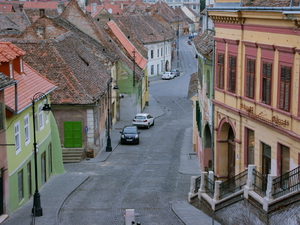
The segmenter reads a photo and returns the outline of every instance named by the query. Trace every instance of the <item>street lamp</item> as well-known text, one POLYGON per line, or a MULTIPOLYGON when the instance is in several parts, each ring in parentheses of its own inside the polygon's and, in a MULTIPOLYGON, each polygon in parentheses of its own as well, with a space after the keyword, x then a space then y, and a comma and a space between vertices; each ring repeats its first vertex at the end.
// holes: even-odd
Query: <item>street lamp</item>
POLYGON ((163 65, 163 71, 167 71, 165 69, 165 54, 166 50, 165 45, 165 35, 164 31, 162 31, 164 39, 164 47, 163 52, 164 56, 163 65))
MULTIPOLYGON (((35 94, 32 99, 32 104, 33 124, 34 144, 33 142, 34 150, 34 154, 35 174, 35 191, 34 195, 33 204, 32 213, 34 217, 38 217, 43 215, 42 206, 41 208, 40 194, 38 190, 38 180, 37 161, 37 150, 36 135, 36 131, 35 126, 36 128, 35 119, 35 102, 41 98, 46 97, 44 93, 39 92, 35 94)), ((48 111, 48 113, 51 109, 51 108, 48 103, 45 103, 42 109, 44 111, 48 111)))
MULTIPOLYGON (((108 123, 107 128, 108 132, 107 133, 107 141, 106 152, 111 152, 112 150, 111 142, 110 131, 110 125, 111 121, 110 114, 110 98, 111 100, 110 93, 110 86, 112 82, 112 78, 111 77, 107 84, 107 93, 108 91, 107 97, 108 101, 106 102, 108 102, 107 111, 107 125, 108 123)), ((119 89, 117 85, 115 85, 113 89, 119 89)))
POLYGON ((108 120, 107 122, 108 124, 107 128, 108 127, 107 141, 106 152, 111 152, 112 150, 111 142, 110 133, 110 95, 109 97, 110 93, 110 84, 112 80, 110 79, 107 84, 107 88, 108 94, 107 93, 108 102, 107 100, 108 104, 107 108, 108 120))
POLYGON ((136 54, 135 56, 136 52, 135 50, 132 51, 133 55, 133 86, 135 86, 135 60, 136 54))

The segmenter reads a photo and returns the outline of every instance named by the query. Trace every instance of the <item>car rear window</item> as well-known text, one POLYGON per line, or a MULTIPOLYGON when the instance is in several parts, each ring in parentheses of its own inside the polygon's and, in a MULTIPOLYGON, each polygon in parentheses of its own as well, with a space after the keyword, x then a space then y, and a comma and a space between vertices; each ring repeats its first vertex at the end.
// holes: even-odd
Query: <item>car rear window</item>
POLYGON ((128 128, 125 128, 123 132, 124 133, 130 134, 134 134, 137 133, 136 130, 136 128, 130 128, 132 127, 128 128))
POLYGON ((135 119, 145 119, 147 117, 143 116, 136 116, 135 119))

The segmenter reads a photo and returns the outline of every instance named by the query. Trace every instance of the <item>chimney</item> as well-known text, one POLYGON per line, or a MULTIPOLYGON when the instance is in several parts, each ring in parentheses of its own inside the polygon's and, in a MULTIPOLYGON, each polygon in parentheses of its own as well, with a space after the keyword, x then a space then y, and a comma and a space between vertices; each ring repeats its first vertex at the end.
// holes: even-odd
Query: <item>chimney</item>
POLYGON ((19 7, 20 12, 23 12, 23 5, 25 4, 21 3, 20 2, 19 7))
POLYGON ((91 15, 93 16, 97 11, 97 3, 91 3, 91 15))
POLYGON ((40 17, 46 16, 45 15, 45 9, 41 9, 39 10, 40 12, 40 17))
POLYGON ((65 5, 65 3, 63 2, 58 2, 57 6, 57 10, 58 14, 60 14, 64 11, 65 5))

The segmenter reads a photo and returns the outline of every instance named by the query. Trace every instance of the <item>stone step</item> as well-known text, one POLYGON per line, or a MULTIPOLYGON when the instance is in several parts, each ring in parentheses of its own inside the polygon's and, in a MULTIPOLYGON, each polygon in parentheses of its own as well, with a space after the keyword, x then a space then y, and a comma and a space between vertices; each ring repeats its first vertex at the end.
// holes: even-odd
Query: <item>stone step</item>
POLYGON ((66 149, 62 149, 63 161, 65 163, 74 163, 79 162, 83 159, 84 155, 84 149, 82 148, 70 148, 66 149))

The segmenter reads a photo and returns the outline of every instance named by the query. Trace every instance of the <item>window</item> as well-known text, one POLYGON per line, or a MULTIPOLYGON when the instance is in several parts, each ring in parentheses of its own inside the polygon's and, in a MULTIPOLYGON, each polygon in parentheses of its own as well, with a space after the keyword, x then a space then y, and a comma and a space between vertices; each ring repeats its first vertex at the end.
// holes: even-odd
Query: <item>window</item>
POLYGON ((42 179, 41 178, 42 184, 46 183, 47 176, 46 171, 46 153, 44 152, 41 156, 41 169, 42 169, 41 173, 42 179))
POLYGON ((3 103, 0 103, 0 130, 4 129, 4 114, 3 103))
POLYGON ((280 79, 280 92, 279 107, 281 110, 288 111, 290 110, 290 98, 291 80, 291 67, 287 66, 281 66, 280 79))
POLYGON ((246 167, 250 164, 254 164, 254 150, 255 142, 254 135, 254 131, 249 129, 246 129, 246 154, 248 155, 244 156, 248 158, 247 159, 246 167))
POLYGON ((159 72, 159 64, 157 64, 157 75, 159 72))
POLYGON ((163 48, 161 48, 161 56, 163 56, 163 48))
POLYGON ((30 129, 29 122, 29 115, 27 114, 24 118, 24 131, 25 145, 27 146, 30 142, 30 131, 29 127, 30 129))
POLYGON ((217 73, 216 82, 217 82, 216 86, 221 89, 225 88, 224 87, 224 53, 219 53, 217 57, 218 57, 217 68, 217 73))
POLYGON ((18 123, 15 123, 14 128, 15 144, 16 154, 17 154, 21 151, 21 147, 20 143, 21 145, 20 129, 20 122, 16 122, 18 123))
POLYGON ((159 57, 159 49, 157 49, 157 57, 159 57))
POLYGON ((246 97, 253 99, 254 97, 254 91, 255 73, 255 60, 253 59, 249 59, 248 57, 247 61, 246 72, 246 97))
POLYGON ((236 89, 236 56, 230 56, 229 59, 229 69, 228 86, 228 91, 234 93, 235 93, 236 89))
POLYGON ((202 125, 201 127, 202 123, 202 111, 201 113, 200 108, 199 101, 196 101, 196 110, 195 108, 196 112, 196 120, 198 129, 199 137, 202 137, 202 125))
POLYGON ((262 80, 262 102, 269 105, 271 104, 271 93, 272 69, 272 63, 267 62, 263 62, 262 80))
POLYGON ((22 170, 18 172, 18 199, 20 203, 24 197, 23 188, 23 170, 22 170))
POLYGON ((42 109, 43 107, 41 102, 38 106, 39 116, 39 126, 41 131, 44 127, 43 114, 43 110, 42 109))
POLYGON ((48 146, 49 155, 48 159, 49 157, 49 172, 51 175, 53 171, 52 162, 52 156, 53 158, 52 153, 52 144, 51 142, 48 146))
POLYGON ((154 55, 153 57, 153 50, 151 50, 151 54, 150 58, 153 59, 154 55))
POLYGON ((193 5, 193 9, 197 9, 196 5, 193 5))
POLYGON ((154 73, 154 65, 151 65, 151 75, 155 74, 154 73))
POLYGON ((271 147, 268 145, 264 143, 261 143, 262 151, 262 174, 267 175, 267 174, 271 174, 271 147))
POLYGON ((32 194, 32 186, 31 171, 31 162, 28 162, 27 167, 27 173, 28 189, 28 198, 29 196, 29 199, 32 194))
MULTIPOLYGON (((49 120, 49 118, 48 113, 45 113, 46 117, 45 115, 46 124, 48 124, 49 120)), ((47 99, 44 99, 44 105, 47 104, 47 99)))

